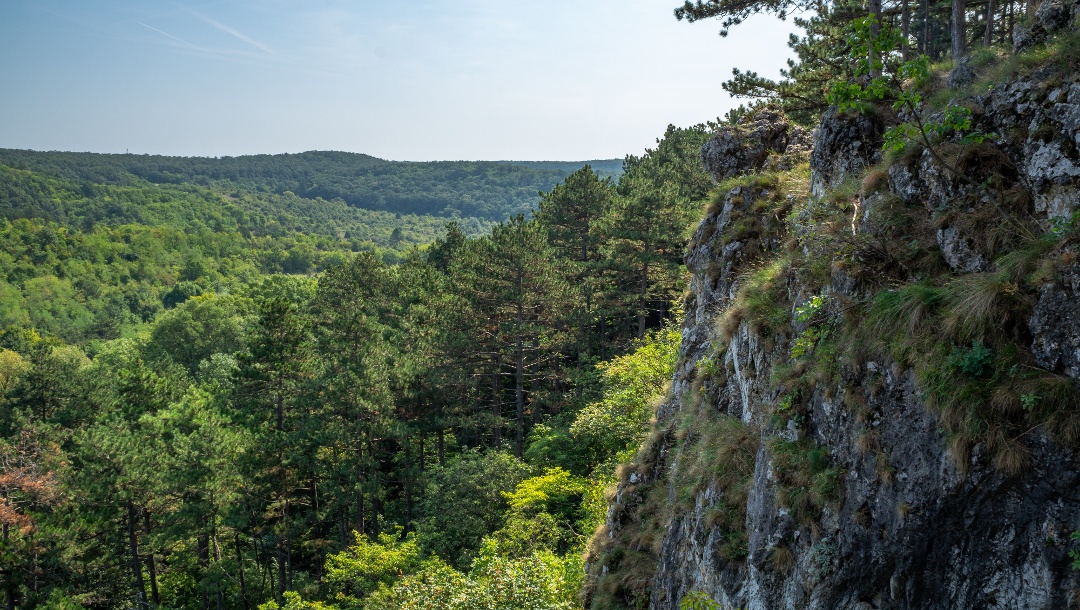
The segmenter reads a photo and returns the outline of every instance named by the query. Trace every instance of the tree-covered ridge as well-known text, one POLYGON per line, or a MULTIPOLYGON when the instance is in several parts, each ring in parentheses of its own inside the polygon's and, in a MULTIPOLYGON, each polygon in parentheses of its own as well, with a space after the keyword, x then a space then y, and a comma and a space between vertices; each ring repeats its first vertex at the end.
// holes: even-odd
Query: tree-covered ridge
POLYGON ((0 164, 61 179, 98 184, 128 186, 144 181, 161 185, 215 185, 225 191, 284 194, 293 193, 304 199, 340 200, 352 207, 396 213, 450 217, 477 217, 500 222, 518 213, 529 213, 538 200, 537 192, 550 190, 566 176, 587 163, 606 178, 621 174, 622 159, 583 162, 477 161, 405 162, 388 161, 362 154, 326 151, 314 151, 296 154, 262 155, 217 158, 31 151, 0 148, 0 164))
MULTIPOLYGON (((428 244, 441 233, 446 220, 424 215, 400 214, 354 208, 339 200, 306 199, 289 192, 282 194, 207 187, 191 183, 157 185, 134 177, 123 184, 56 177, 43 173, 0 165, 0 216, 7 219, 32 218, 61 224, 73 230, 91 230, 98 224, 111 226, 138 224, 193 233, 206 229, 216 232, 238 232, 245 236, 280 236, 295 233, 313 234, 384 247, 395 247, 428 244)), ((489 230, 491 223, 477 218, 463 218, 458 221, 471 236, 489 230)))
MULTIPOLYGON (((290 193, 231 191, 189 184, 157 185, 135 178, 122 185, 53 177, 32 171, 0 166, 0 325, 32 326, 42 333, 78 343, 127 335, 151 323, 160 312, 204 291, 228 292, 269 273, 311 274, 344 261, 354 252, 371 251, 386 263, 398 262, 409 249, 430 243, 444 233, 444 220, 429 216, 405 215, 360 209, 337 201, 307 200, 290 193)), ((472 237, 490 230, 490 223, 477 218, 459 219, 460 229, 472 237)))

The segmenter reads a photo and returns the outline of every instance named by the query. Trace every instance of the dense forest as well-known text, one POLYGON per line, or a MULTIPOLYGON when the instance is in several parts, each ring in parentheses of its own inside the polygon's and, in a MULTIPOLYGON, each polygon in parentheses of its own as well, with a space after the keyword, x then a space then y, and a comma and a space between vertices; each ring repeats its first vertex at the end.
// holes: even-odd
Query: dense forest
POLYGON ((26 153, 0 169, 2 184, 2 387, 3 591, 9 607, 241 607, 308 604, 300 599, 395 609, 435 585, 459 588, 462 596, 501 595, 516 606, 525 594, 560 605, 573 604, 583 577, 579 550, 604 513, 603 492, 621 452, 631 449, 649 417, 648 403, 669 378, 679 334, 663 327, 679 294, 686 230, 711 184, 696 156, 710 130, 670 128, 654 149, 626 159, 618 182, 586 165, 543 193, 529 218, 519 213, 500 224, 375 211, 272 189, 267 183, 142 178, 102 156, 26 153), (400 573, 419 574, 406 590, 392 589, 400 573))
POLYGON ((615 177, 621 172, 622 160, 599 160, 584 162, 493 162, 483 161, 395 162, 355 153, 320 151, 289 154, 209 158, 146 155, 46 152, 0 149, 0 165, 34 172, 61 179, 117 186, 135 186, 145 184, 215 187, 225 193, 236 191, 283 195, 291 193, 305 199, 340 201, 357 208, 408 215, 430 215, 503 221, 517 214, 527 214, 538 201, 537 192, 550 190, 566 176, 587 163, 602 177, 615 177))
MULTIPOLYGON (((377 609, 408 608, 580 608, 590 536, 602 537, 611 487, 647 436, 655 405, 669 390, 682 332, 675 326, 686 286, 683 258, 689 235, 718 190, 699 153, 719 124, 669 128, 653 148, 612 163, 502 162, 395 163, 343 152, 210 159, 0 150, 0 591, 7 608, 377 609)), ((1026 6, 1011 2, 822 3, 709 0, 675 10, 680 19, 720 18, 730 28, 754 13, 798 14, 804 33, 790 40, 796 57, 778 81, 739 71, 725 87, 749 101, 725 119, 730 128, 766 109, 811 126, 832 103, 863 113, 888 108, 911 60, 939 76, 955 65, 948 57, 993 62, 992 43, 1009 42, 1026 6)), ((768 177, 800 186, 788 195, 806 197, 806 159, 768 177)), ((748 217, 738 224, 746 243, 763 247, 766 229, 748 217)), ((600 608, 640 605, 624 596, 598 594, 584 601, 600 608)), ((618 548, 605 561, 632 565, 638 550, 618 548)))

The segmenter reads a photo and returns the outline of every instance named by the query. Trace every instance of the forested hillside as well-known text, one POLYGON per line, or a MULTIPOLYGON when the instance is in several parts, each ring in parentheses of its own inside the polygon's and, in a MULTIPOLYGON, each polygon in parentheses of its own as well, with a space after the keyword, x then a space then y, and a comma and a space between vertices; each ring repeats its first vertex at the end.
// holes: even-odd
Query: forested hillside
MULTIPOLYGON (((189 297, 207 292, 227 292, 250 283, 266 273, 311 274, 345 261, 355 252, 368 251, 387 264, 400 261, 411 248, 426 245, 445 233, 445 219, 360 209, 338 201, 304 199, 292 193, 278 194, 182 183, 158 185, 131 176, 124 184, 104 183, 0 166, 0 324, 31 327, 69 342, 112 339, 146 330, 157 315, 189 297)), ((493 223, 475 218, 459 219, 458 228, 471 237, 488 232, 493 223)))
POLYGON ((697 156, 708 128, 669 129, 653 150, 628 158, 617 182, 585 166, 543 192, 531 218, 519 214, 498 225, 396 215, 269 189, 266 183, 137 176, 103 156, 27 154, 0 169, 2 269, 0 352, 0 418, 4 537, 0 588, 9 606, 67 608, 317 606, 317 600, 349 607, 397 608, 423 602, 434 587, 466 600, 493 599, 508 607, 573 606, 584 575, 580 550, 604 514, 603 492, 621 455, 636 445, 650 415, 649 403, 670 378, 678 335, 668 324, 683 281, 682 257, 688 228, 711 184, 697 156))
POLYGON ((140 184, 214 186, 223 191, 267 192, 281 195, 292 193, 304 199, 340 200, 352 207, 410 215, 431 215, 445 217, 477 217, 492 221, 503 221, 517 214, 528 214, 538 201, 538 192, 549 190, 569 174, 588 163, 601 177, 614 177, 621 173, 622 160, 603 160, 583 162, 444 161, 434 162, 392 162, 357 153, 314 151, 295 154, 262 155, 214 158, 32 151, 0 149, 0 166, 22 169, 61 179, 117 186, 140 184))

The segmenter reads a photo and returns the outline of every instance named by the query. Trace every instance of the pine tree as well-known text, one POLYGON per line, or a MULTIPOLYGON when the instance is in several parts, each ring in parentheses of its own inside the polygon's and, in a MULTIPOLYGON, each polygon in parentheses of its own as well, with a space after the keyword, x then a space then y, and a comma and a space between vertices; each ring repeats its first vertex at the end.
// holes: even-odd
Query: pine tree
POLYGON ((317 381, 319 402, 327 407, 321 422, 328 446, 336 447, 342 459, 339 468, 353 472, 357 529, 377 535, 382 490, 377 463, 381 439, 389 435, 388 423, 393 414, 393 399, 390 383, 393 345, 387 340, 389 330, 381 319, 387 307, 385 301, 386 267, 370 253, 360 253, 345 264, 331 269, 320 279, 312 305, 316 342, 321 361, 321 372, 317 381))
POLYGON ((461 259, 459 272, 474 300, 474 306, 484 324, 482 339, 478 346, 489 359, 496 443, 501 434, 501 402, 503 370, 508 370, 512 381, 512 392, 515 409, 515 451, 520 458, 524 450, 526 386, 545 361, 545 348, 557 343, 556 330, 563 300, 567 290, 556 264, 555 254, 538 225, 527 221, 520 215, 494 229, 491 236, 471 242, 469 255, 461 259))
POLYGON ((262 504, 256 515, 275 515, 267 521, 257 517, 256 522, 274 536, 276 543, 275 553, 277 596, 282 600, 289 578, 288 569, 292 562, 292 542, 299 527, 295 497, 309 479, 310 465, 305 470, 304 449, 313 441, 309 436, 311 429, 307 407, 307 383, 312 377, 313 360, 310 321, 301 308, 310 297, 305 286, 292 286, 284 277, 267 281, 256 296, 257 317, 246 352, 239 359, 232 402, 233 417, 253 433, 260 451, 245 458, 245 475, 260 492, 251 499, 262 504))
POLYGON ((708 125, 697 125, 683 130, 670 125, 656 148, 648 150, 642 157, 627 156, 618 186, 619 196, 603 225, 607 241, 607 271, 615 276, 615 293, 608 298, 609 312, 625 308, 634 312, 635 324, 631 335, 641 339, 650 324, 658 324, 675 294, 682 270, 682 257, 687 228, 701 201, 712 187, 712 180, 704 171, 698 152, 711 133, 708 125))
POLYGON ((568 177, 548 193, 542 193, 535 220, 546 232, 549 241, 561 257, 566 260, 567 280, 577 293, 571 301, 577 332, 575 343, 579 373, 592 358, 594 351, 594 329, 597 325, 595 295, 605 290, 601 268, 601 254, 606 236, 601 230, 603 219, 610 212, 616 196, 615 184, 609 179, 602 180, 587 165, 568 177))

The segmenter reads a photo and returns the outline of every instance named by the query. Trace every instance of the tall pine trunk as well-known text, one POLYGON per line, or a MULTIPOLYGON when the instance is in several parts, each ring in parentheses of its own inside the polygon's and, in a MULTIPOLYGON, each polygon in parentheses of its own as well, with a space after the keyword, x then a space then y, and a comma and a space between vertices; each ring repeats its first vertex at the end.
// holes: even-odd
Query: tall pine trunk
MULTIPOLYGON (((160 606, 160 595, 158 585, 157 570, 154 550, 151 548, 147 555, 147 560, 151 589, 151 600, 154 606, 160 606)), ((143 513, 144 527, 147 536, 151 535, 151 518, 149 510, 144 509, 143 513)))
POLYGON ((951 49, 954 61, 958 63, 965 57, 967 51, 966 38, 966 8, 964 0, 952 0, 951 39, 951 49))
POLYGON ((882 59, 876 47, 876 41, 880 32, 882 8, 881 4, 881 0, 868 0, 868 16, 872 19, 870 28, 871 38, 875 42, 869 46, 868 55, 868 60, 871 70, 871 77, 879 77, 882 73, 882 59))
POLYGON ((379 517, 381 510, 381 504, 379 500, 379 489, 380 485, 378 468, 372 435, 369 430, 367 441, 368 458, 372 463, 372 467, 368 470, 371 482, 369 488, 370 504, 371 506, 369 527, 373 538, 377 539, 380 532, 379 517))
MULTIPOLYGON (((2 571, 5 576, 5 610, 15 610, 16 586, 14 570, 14 566, 9 566, 2 571)), ((10 536, 10 525, 5 522, 2 526, 2 538, 6 549, 10 536)), ((6 507, 10 504, 7 491, 3 491, 3 500, 6 507)))
POLYGON ((437 436, 437 442, 438 462, 441 467, 445 465, 444 457, 445 445, 444 433, 444 429, 440 427, 436 432, 437 436))
MULTIPOLYGON (((541 381, 539 375, 534 373, 530 378, 530 385, 529 394, 531 402, 531 418, 533 426, 538 425, 541 421, 541 405, 539 400, 541 381)), ((534 346, 538 344, 538 341, 534 340, 534 346)))
POLYGON ((364 459, 364 443, 362 439, 357 443, 356 451, 357 455, 357 525, 356 530, 361 534, 366 533, 366 524, 364 484, 365 484, 364 459))
POLYGON ((931 15, 931 7, 930 9, 931 0, 923 0, 923 45, 922 52, 927 55, 932 57, 933 55, 931 15))
POLYGON ((127 507, 128 517, 127 522, 129 551, 131 555, 131 566, 133 574, 133 581, 136 591, 136 608, 144 608, 147 604, 147 598, 145 584, 142 573, 142 567, 139 557, 138 546, 138 542, 136 530, 136 510, 133 501, 127 500, 127 507))
MULTIPOLYGON (((199 534, 197 541, 197 550, 199 570, 199 579, 204 580, 209 570, 210 541, 208 533, 204 532, 199 534)), ((209 591, 204 587, 200 587, 201 593, 201 610, 209 610, 210 606, 209 591)))
POLYGON ((909 42, 910 38, 910 23, 911 19, 910 0, 902 0, 901 9, 901 24, 902 46, 902 56, 905 61, 909 59, 911 55, 909 42))
POLYGON ((248 596, 245 577, 243 557, 239 531, 234 531, 234 541, 237 565, 238 565, 238 576, 240 588, 241 610, 249 610, 248 596))
POLYGON ((523 336, 523 304, 520 297, 522 280, 519 275, 517 280, 519 297, 516 309, 516 320, 517 330, 515 340, 515 396, 516 418, 515 441, 515 451, 517 456, 520 460, 523 455, 524 425, 524 390, 523 379, 524 373, 523 336))
POLYGON ((493 426, 494 446, 497 450, 501 444, 502 420, 499 386, 498 371, 498 353, 493 351, 491 363, 491 374, 492 410, 494 419, 493 426))
POLYGON ((288 543, 284 538, 281 543, 279 543, 276 555, 276 566, 277 570, 276 587, 276 598, 279 605, 284 605, 284 595, 287 589, 287 552, 285 549, 288 543))
POLYGON ((647 312, 647 301, 648 283, 649 265, 647 261, 642 265, 639 281, 637 335, 638 340, 644 338, 647 312))
POLYGON ((426 434, 422 432, 418 434, 419 439, 418 450, 418 467, 421 474, 425 469, 425 450, 426 434))
POLYGON ((411 532, 413 517, 413 487, 412 483, 413 475, 413 470, 411 454, 411 440, 407 435, 404 439, 405 461, 405 470, 403 479, 404 481, 406 501, 406 520, 407 526, 411 532))

